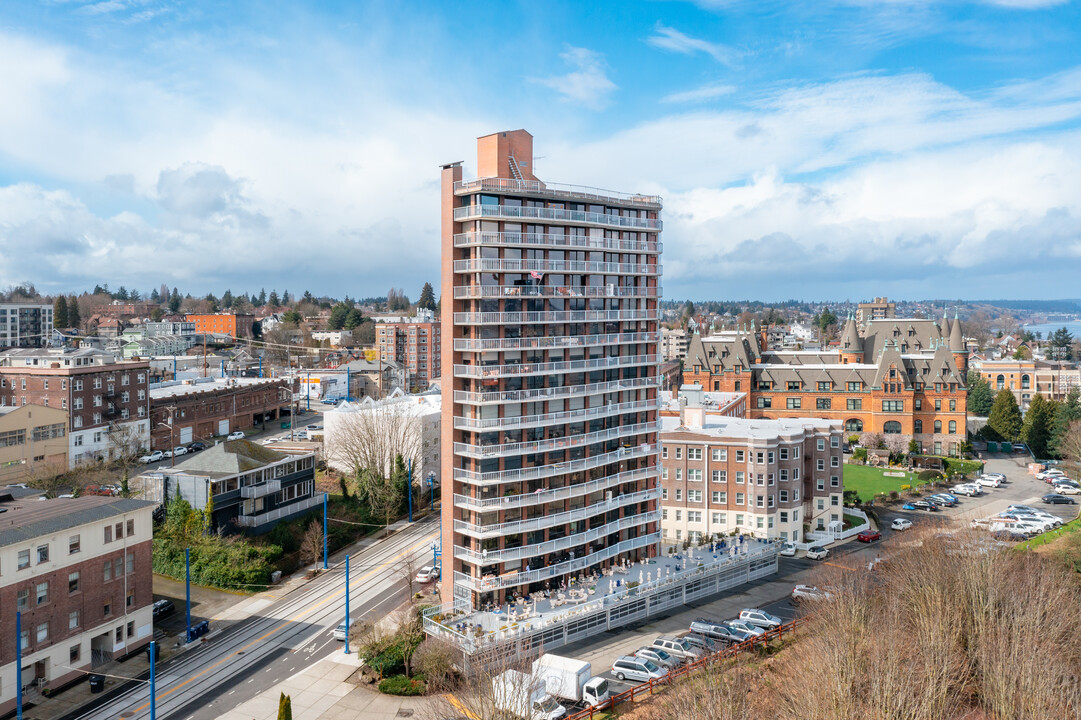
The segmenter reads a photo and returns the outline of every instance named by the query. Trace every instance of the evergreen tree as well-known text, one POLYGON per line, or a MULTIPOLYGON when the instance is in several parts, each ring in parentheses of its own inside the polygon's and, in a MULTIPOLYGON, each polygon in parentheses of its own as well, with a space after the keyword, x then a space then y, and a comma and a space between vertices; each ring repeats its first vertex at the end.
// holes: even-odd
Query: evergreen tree
POLYGON ((1069 430, 1070 424, 1081 419, 1081 389, 1074 387, 1068 393, 1064 402, 1057 403, 1051 429, 1050 452, 1062 458, 1061 446, 1064 439, 1069 430))
POLYGON ((234 303, 234 299, 231 290, 227 289, 223 295, 221 299, 221 306, 228 309, 232 307, 234 303))
POLYGON ((316 301, 309 290, 305 290, 302 297, 302 301, 308 303, 313 303, 316 301))
POLYGON ((352 330, 362 324, 364 320, 362 313, 358 310, 356 308, 349 310, 342 327, 347 330, 352 330))
POLYGON ((976 370, 969 370, 967 377, 967 407, 969 414, 985 418, 990 412, 994 401, 989 383, 976 370))
POLYGON ((68 321, 67 299, 62 295, 58 295, 54 302, 54 307, 53 324, 54 328, 69 328, 68 321))
POLYGON ((342 329, 350 310, 344 303, 338 303, 332 308, 327 325, 328 329, 333 331, 342 329))
POLYGON ((1060 360, 1072 360, 1072 345, 1073 337, 1066 327, 1063 327, 1049 334, 1048 338, 1048 342, 1050 346, 1050 355, 1051 359, 1060 360))
POLYGON ((290 303, 290 296, 288 290, 284 290, 282 295, 281 302, 282 306, 288 306, 290 303))
POLYGON ((151 291, 150 300, 152 302, 161 302, 161 297, 159 292, 156 288, 151 291))
POLYGON ((129 299, 129 294, 124 285, 122 285, 116 292, 113 296, 113 298, 118 300, 125 301, 129 299))
POLYGON ((422 289, 417 305, 418 309, 436 310, 435 302, 434 290, 430 282, 425 282, 422 289))
POLYGON ((280 306, 279 299, 276 290, 272 290, 267 301, 270 307, 275 308, 280 306))
POLYGON ((181 297, 176 287, 174 287, 168 301, 169 308, 170 312, 175 313, 179 311, 181 304, 181 297))
POLYGON ((68 326, 78 329, 81 325, 81 317, 77 298, 73 295, 68 299, 67 308, 67 320, 68 326))
POLYGON ((996 396, 988 418, 988 426, 1004 440, 1013 441, 1019 437, 1023 424, 1022 416, 1012 392, 1007 389, 1002 389, 996 396))
POLYGON ((261 290, 258 296, 258 302, 254 304, 260 307, 267 305, 267 295, 265 289, 261 289, 261 290))
POLYGON ((279 701, 279 708, 277 718, 277 720, 292 720, 291 703, 291 696, 281 693, 279 701))
POLYGON ((1048 456, 1048 450, 1055 413, 1054 403, 1045 400, 1043 396, 1036 394, 1032 399, 1025 415, 1022 430, 1022 437, 1032 453, 1037 458, 1044 458, 1048 456))
POLYGON ((141 293, 136 289, 132 289, 129 294, 129 301, 134 302, 139 302, 142 298, 141 293))

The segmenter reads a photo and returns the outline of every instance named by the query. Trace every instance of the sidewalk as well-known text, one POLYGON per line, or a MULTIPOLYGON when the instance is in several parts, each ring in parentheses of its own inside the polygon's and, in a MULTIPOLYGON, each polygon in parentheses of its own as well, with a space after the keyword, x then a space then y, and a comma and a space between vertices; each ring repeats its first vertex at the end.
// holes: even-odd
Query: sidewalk
POLYGON ((349 681, 361 664, 355 652, 346 656, 340 647, 335 652, 252 699, 219 716, 219 720, 276 720, 280 693, 290 695, 294 720, 387 720, 414 715, 427 703, 426 698, 388 696, 365 684, 355 684, 349 681))

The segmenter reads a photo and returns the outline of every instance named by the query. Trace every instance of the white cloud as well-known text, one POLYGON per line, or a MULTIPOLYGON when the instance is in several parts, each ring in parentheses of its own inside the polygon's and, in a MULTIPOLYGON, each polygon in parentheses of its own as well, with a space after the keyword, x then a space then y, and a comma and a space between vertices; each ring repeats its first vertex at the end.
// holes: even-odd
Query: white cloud
POLYGON ((735 86, 727 84, 715 83, 711 83, 688 91, 678 92, 670 94, 662 98, 660 102, 669 103, 680 103, 701 102, 732 94, 736 91, 735 86))
POLYGON ((607 77, 607 65, 602 54, 585 48, 567 46, 565 51, 560 54, 560 58, 568 65, 576 69, 564 75, 536 79, 537 82, 554 90, 563 95, 565 99, 578 103, 588 108, 599 110, 607 105, 612 92, 619 88, 607 77))
POLYGON ((652 46, 680 54, 691 55, 701 52, 711 57, 718 62, 731 67, 735 66, 738 62, 740 53, 727 46, 720 44, 689 36, 673 28, 658 24, 656 34, 647 38, 647 42, 652 46))

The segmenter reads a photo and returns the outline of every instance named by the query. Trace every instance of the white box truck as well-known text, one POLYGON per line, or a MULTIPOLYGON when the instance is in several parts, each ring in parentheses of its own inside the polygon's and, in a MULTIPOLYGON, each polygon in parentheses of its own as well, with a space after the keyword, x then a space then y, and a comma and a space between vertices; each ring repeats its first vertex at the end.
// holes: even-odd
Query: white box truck
POLYGON ((533 677, 544 681, 548 693, 555 697, 584 707, 597 706, 608 701, 609 697, 608 681, 604 678, 592 676, 590 662, 549 654, 545 654, 533 662, 533 677))
POLYGON ((523 720, 557 720, 566 714, 566 709, 557 702, 547 691, 545 682, 529 674, 514 670, 508 670, 493 678, 493 699, 496 708, 523 720))

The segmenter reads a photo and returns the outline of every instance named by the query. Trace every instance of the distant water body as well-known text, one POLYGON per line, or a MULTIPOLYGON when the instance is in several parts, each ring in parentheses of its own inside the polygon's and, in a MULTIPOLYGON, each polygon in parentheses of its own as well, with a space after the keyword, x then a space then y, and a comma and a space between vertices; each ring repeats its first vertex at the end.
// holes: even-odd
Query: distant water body
POLYGON ((1064 327, 1076 338, 1081 337, 1081 321, 1068 321, 1064 322, 1058 322, 1028 325, 1024 325, 1024 330, 1034 333, 1041 333, 1041 338, 1047 338, 1048 335, 1064 327))

